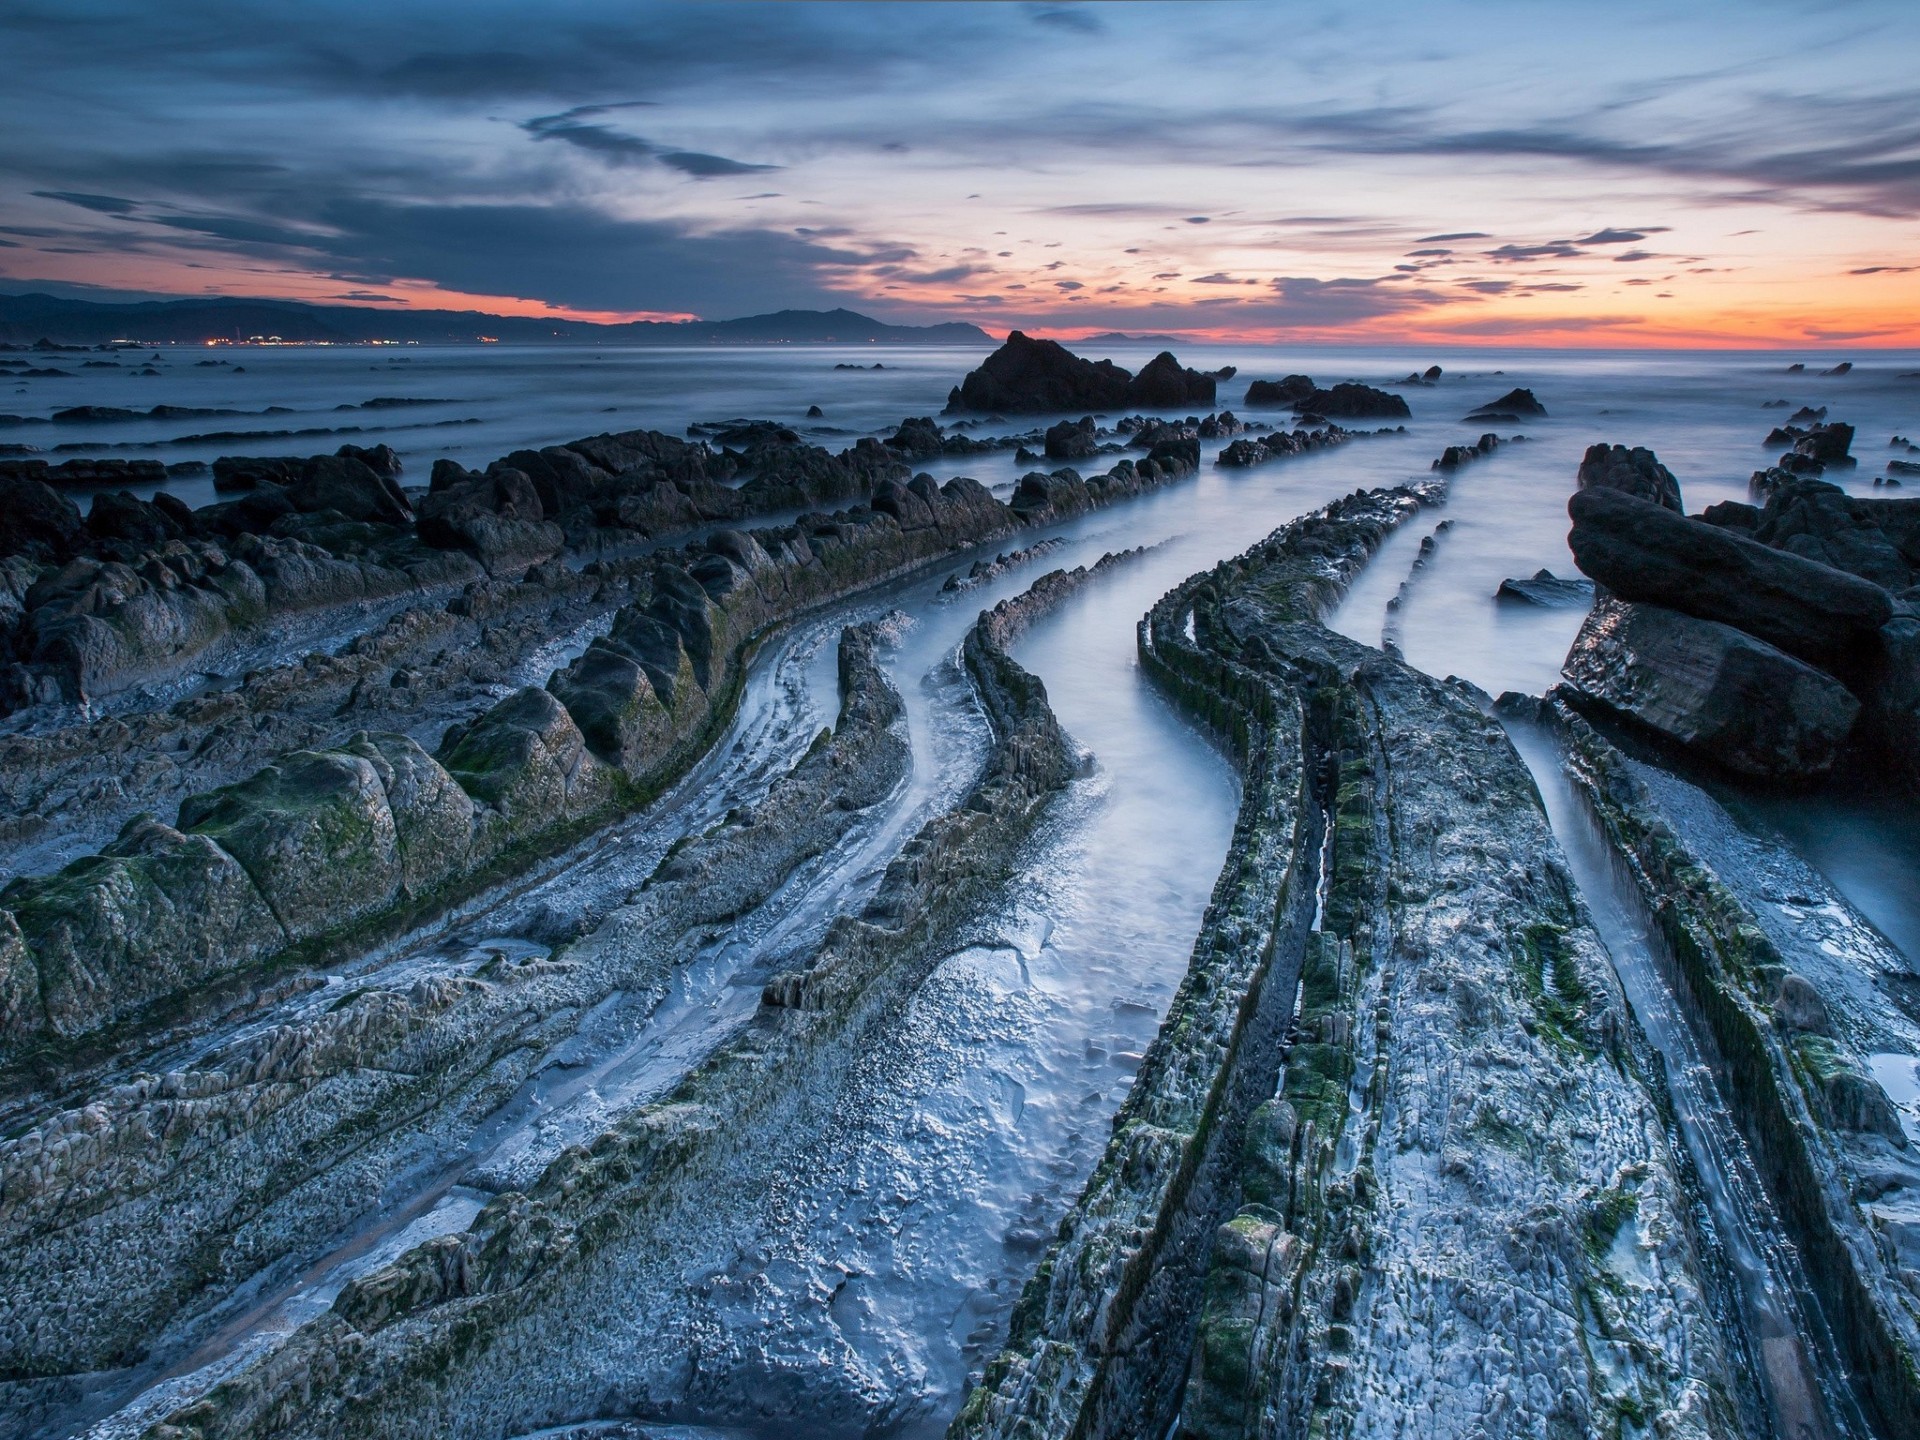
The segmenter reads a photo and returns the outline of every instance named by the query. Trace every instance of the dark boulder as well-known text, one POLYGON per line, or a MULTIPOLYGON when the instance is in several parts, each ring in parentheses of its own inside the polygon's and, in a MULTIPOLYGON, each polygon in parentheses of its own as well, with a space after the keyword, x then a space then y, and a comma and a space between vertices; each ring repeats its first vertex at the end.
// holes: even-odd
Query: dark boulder
POLYGON ((1166 472, 1180 475, 1198 469, 1200 458, 1199 441, 1195 438, 1182 438, 1158 441, 1149 451, 1146 460, 1166 472))
POLYGON ((1578 699, 1649 728, 1715 764, 1745 776, 1779 780, 1810 780, 1831 769, 1860 712, 1859 702, 1833 677, 1731 626, 1655 606, 1609 601, 1597 604, 1571 648, 1562 673, 1578 699))
POLYGON ((1826 481, 1777 473, 1766 489, 1766 507, 1756 513, 1751 536, 1764 544, 1862 577, 1895 592, 1909 588, 1920 574, 1920 501, 1856 499, 1826 481))
POLYGON ((1163 351, 1147 364, 1127 385, 1125 404, 1150 408, 1171 408, 1191 405, 1211 406, 1215 400, 1216 382, 1214 377, 1183 367, 1172 353, 1163 351))
POLYGON ((1046 430, 1044 446, 1046 457, 1059 460, 1079 460, 1093 457, 1098 451, 1098 442, 1094 419, 1088 416, 1079 421, 1061 421, 1046 430))
POLYGON ((42 482, 0 474, 0 556, 17 555, 57 563, 72 557, 84 543, 86 532, 78 507, 42 482))
POLYGON ((363 447, 344 443, 335 453, 337 457, 356 460, 365 465, 377 475, 389 479, 397 479, 403 471, 402 459, 391 446, 383 443, 369 447, 363 447))
POLYGON ((1255 380, 1249 386, 1244 403, 1251 406, 1291 407, 1315 393, 1318 388, 1309 376, 1294 374, 1277 381, 1255 380))
POLYGON ((1498 398, 1479 407, 1465 418, 1469 420, 1514 419, 1529 417, 1546 417, 1547 411, 1531 390, 1524 388, 1515 388, 1498 398))
POLYGON ((95 498, 86 520, 87 532, 99 542, 116 542, 130 551, 141 551, 183 538, 188 532, 166 511, 125 491, 98 494, 95 498))
POLYGON ((1595 444, 1588 449, 1577 472, 1580 489, 1603 488, 1624 493, 1679 513, 1684 513, 1679 483, 1670 471, 1659 463, 1654 452, 1643 447, 1628 448, 1620 445, 1595 444))
POLYGON ((946 407, 949 412, 966 410, 1029 413, 1115 409, 1126 405, 1131 374, 1109 360, 1091 361, 1075 355, 1054 341, 1033 339, 1017 330, 951 393, 946 407))
POLYGON ((396 525, 412 523, 413 514, 407 499, 395 481, 377 473, 357 459, 332 456, 314 458, 304 476, 285 488, 296 509, 308 514, 330 509, 351 520, 396 525))
POLYGON ((1302 413, 1337 418, 1410 418, 1411 412, 1404 398, 1377 388, 1353 382, 1342 382, 1327 390, 1315 390, 1306 396, 1292 402, 1292 408, 1302 413))
POLYGON ((1795 453, 1829 465, 1854 463, 1849 451, 1855 435, 1854 426, 1836 421, 1815 425, 1794 442, 1795 453))
POLYGON ((1620 598, 1666 606, 1692 616, 1730 624, 1810 663, 1843 675, 1860 672, 1876 651, 1879 630, 1893 615, 1892 599, 1884 589, 1853 575, 1746 538, 1734 532, 1606 487, 1578 490, 1567 506, 1574 523, 1569 539, 1579 569, 1620 598))
POLYGON ((939 426, 930 416, 904 419, 894 434, 885 442, 890 449, 913 458, 923 458, 939 454, 943 444, 943 437, 939 426))

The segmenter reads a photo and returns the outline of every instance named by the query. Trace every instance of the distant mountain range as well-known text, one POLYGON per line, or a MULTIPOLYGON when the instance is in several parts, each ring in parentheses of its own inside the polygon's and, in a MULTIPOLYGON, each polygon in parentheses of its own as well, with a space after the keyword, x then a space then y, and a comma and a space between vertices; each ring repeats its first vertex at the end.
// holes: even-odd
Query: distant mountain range
POLYGON ((1075 343, 1083 345, 1106 344, 1161 344, 1170 345, 1182 343, 1179 339, 1173 336, 1161 334, 1145 334, 1137 335, 1120 332, 1103 332, 1090 335, 1075 343))
POLYGON ((128 303, 102 303, 31 293, 0 296, 0 342, 20 345, 44 339, 63 344, 99 344, 117 340, 180 344, 273 337, 287 341, 348 343, 388 340, 430 343, 533 342, 649 344, 766 343, 990 346, 998 342, 978 326, 958 321, 919 327, 890 325, 846 309, 827 311, 791 310, 724 321, 598 323, 444 310, 399 310, 248 299, 190 299, 128 303))

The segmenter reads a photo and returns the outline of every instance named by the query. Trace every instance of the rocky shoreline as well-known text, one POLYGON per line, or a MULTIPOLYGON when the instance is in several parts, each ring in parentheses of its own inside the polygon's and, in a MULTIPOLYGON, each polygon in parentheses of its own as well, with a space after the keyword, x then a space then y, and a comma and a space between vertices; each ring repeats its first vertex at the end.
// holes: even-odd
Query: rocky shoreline
POLYGON ((1674 1434, 1744 1434, 1685 1216, 1684 1185, 1626 1009, 1519 762, 1475 697, 1342 639, 1318 623, 1382 537, 1439 495, 1434 488, 1357 495, 1284 529, 1246 555, 1177 589, 1142 623, 1142 658, 1184 704, 1232 740, 1248 786, 1239 827, 1188 976, 1094 1176, 1017 1309, 1009 1342, 953 1427, 954 1436, 1376 1433, 1392 1414, 1430 1414, 1449 1433, 1480 1417, 1558 1416, 1576 1433, 1605 1433, 1626 1418, 1674 1434))

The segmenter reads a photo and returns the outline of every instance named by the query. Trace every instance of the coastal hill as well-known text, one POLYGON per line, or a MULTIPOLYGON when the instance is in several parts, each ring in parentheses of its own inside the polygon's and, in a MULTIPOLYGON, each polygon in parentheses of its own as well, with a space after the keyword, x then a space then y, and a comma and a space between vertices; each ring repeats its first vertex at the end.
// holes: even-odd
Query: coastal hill
POLYGON ((61 344, 97 344, 120 340, 160 343, 199 343, 273 336, 287 341, 347 343, 387 340, 433 343, 556 342, 644 344, 753 343, 992 345, 995 340, 978 326, 958 321, 919 327, 891 325, 843 308, 830 311, 793 310, 721 321, 594 323, 555 318, 501 316, 474 311, 400 310, 359 306, 319 306, 275 300, 214 298, 126 303, 100 303, 36 293, 0 296, 0 342, 27 345, 43 338, 61 344))

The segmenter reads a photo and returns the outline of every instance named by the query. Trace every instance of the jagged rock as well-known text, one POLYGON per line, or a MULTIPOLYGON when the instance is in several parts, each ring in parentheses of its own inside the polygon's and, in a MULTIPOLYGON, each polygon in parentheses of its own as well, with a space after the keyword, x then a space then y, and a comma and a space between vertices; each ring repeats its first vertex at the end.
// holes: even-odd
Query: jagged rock
POLYGON ((1529 417, 1546 417, 1547 411, 1530 389, 1516 388, 1495 400, 1482 405, 1465 417, 1469 420, 1512 420, 1529 417))
POLYGON ((1684 508, 1678 481, 1650 449, 1600 443, 1589 447, 1578 469, 1577 476, 1579 489, 1600 488, 1618 491, 1683 514, 1684 508))
POLYGON ((1452 471, 1467 463, 1490 454, 1503 442, 1496 433, 1484 433, 1474 445, 1449 445, 1432 464, 1431 468, 1440 471, 1452 471))
POLYGON ((0 556, 23 555, 47 562, 62 562, 72 557, 84 541, 85 529, 79 510, 72 502, 41 481, 0 474, 0 556))
POLYGON ((1733 627, 1655 606, 1608 600, 1596 605, 1569 652, 1562 674, 1576 694, 1660 733, 1706 759, 1745 776, 1802 781, 1830 771, 1860 712, 1860 704, 1836 679, 1733 627))
MULTIPOLYGON (((286 944, 286 932, 243 866, 211 837, 182 831, 140 815, 129 822, 114 843, 46 878, 16 880, 0 893, 0 906, 11 912, 31 953, 40 1005, 15 1006, 18 1028, 4 1034, 5 1049, 31 1038, 43 1027, 57 1035, 80 1036, 139 1011, 156 999, 260 962, 286 944)), ((27 962, 15 953, 11 967, 17 978, 27 962)))
POLYGON ((1090 415, 1079 421, 1062 421, 1050 427, 1045 434, 1045 453, 1048 458, 1060 460, 1079 460, 1091 458, 1098 453, 1099 444, 1093 419, 1090 415))
POLYGON ((378 476, 388 479, 397 479, 403 472, 403 463, 398 453, 389 445, 382 443, 368 448, 344 443, 335 453, 337 457, 356 460, 365 465, 378 476))
POLYGON ((95 497, 86 520, 86 530, 97 541, 119 542, 123 553, 143 551, 185 538, 190 532, 168 511, 124 491, 102 493, 95 497))
POLYGON ((1920 572, 1920 502, 1855 499, 1830 483, 1806 477, 1783 476, 1768 488, 1765 508, 1759 510, 1729 502, 1712 510, 1723 526, 1752 517, 1750 524, 1736 525, 1762 543, 1860 576, 1895 592, 1908 588, 1920 572))
POLYGON ((1244 399, 1245 405, 1254 406, 1293 407, 1315 393, 1318 388, 1309 376, 1295 374, 1278 381, 1256 380, 1251 383, 1244 399))
POLYGON ((1496 599, 1547 608, 1586 608, 1594 602, 1594 587, 1591 581, 1579 578, 1560 578, 1543 568, 1529 578, 1510 578, 1503 580, 1496 592, 1496 599))
POLYGON ((915 458, 923 458, 941 453, 943 440, 939 425, 929 417, 904 419, 886 443, 889 448, 915 458))
POLYGON ((602 809, 612 799, 611 773, 588 753, 583 736, 560 701, 546 689, 527 687, 493 707, 441 752, 439 759, 464 791, 488 807, 499 833, 486 836, 489 848, 497 849, 532 840, 561 821, 583 817, 602 809))
POLYGON ((240 783, 190 799, 181 809, 180 828, 211 838, 243 866, 294 940, 312 938, 391 906, 401 893, 401 865, 397 824, 375 763, 365 755, 339 751, 310 751, 291 754, 240 783))
POLYGON ((1027 413, 1113 409, 1126 405, 1131 374, 1109 360, 1090 361, 1073 354, 1054 341, 1032 339, 1017 330, 949 395, 948 412, 963 410, 1027 413))
POLYGON ((1125 404, 1152 408, 1171 408, 1191 405, 1210 406, 1215 402, 1216 378, 1183 367, 1172 353, 1163 351, 1147 364, 1127 385, 1125 404))
POLYGON ((1404 398, 1377 388, 1353 382, 1342 382, 1327 390, 1316 389, 1309 394, 1291 401, 1294 411, 1333 418, 1410 417, 1411 412, 1404 398))
POLYGON ((1796 438, 1793 448, 1798 455, 1815 460, 1825 465, 1853 463, 1850 450, 1855 434, 1853 425, 1837 422, 1817 424, 1796 438))
POLYGON ((1580 569, 1618 597, 1665 606, 1699 618, 1730 624, 1822 669, 1848 675, 1860 669, 1874 653, 1880 628, 1893 616, 1892 601, 1885 590, 1857 577, 1614 490, 1595 488, 1576 492, 1567 506, 1575 524, 1568 539, 1580 569))

